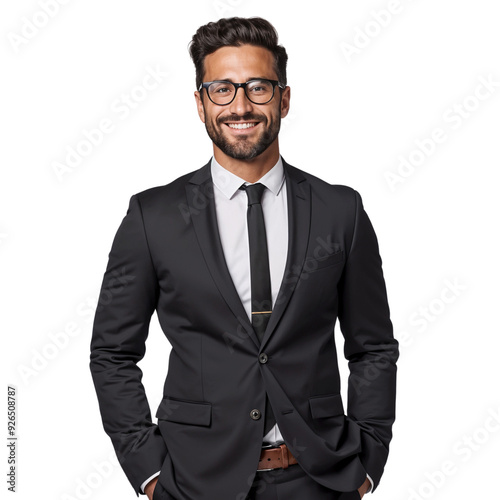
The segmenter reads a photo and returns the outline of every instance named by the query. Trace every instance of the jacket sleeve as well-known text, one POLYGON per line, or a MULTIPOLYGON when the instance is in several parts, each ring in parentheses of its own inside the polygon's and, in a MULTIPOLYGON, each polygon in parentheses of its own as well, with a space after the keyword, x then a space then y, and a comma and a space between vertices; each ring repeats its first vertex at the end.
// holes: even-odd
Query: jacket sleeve
POLYGON ((349 368, 347 417, 360 427, 362 451, 359 456, 363 466, 374 482, 374 491, 377 487, 387 461, 395 414, 396 382, 396 362, 399 356, 398 343, 394 338, 377 239, 371 223, 364 209, 360 195, 354 190, 355 202, 355 216, 352 240, 339 286, 339 321, 342 333, 345 339, 344 352, 349 368))
POLYGON ((150 319, 156 307, 158 296, 158 285, 156 275, 149 251, 138 196, 134 195, 130 198, 129 208, 114 238, 102 284, 94 321, 90 350, 90 368, 98 399, 104 429, 110 438, 122 467, 137 494, 142 493, 140 487, 144 480, 159 470, 167 454, 166 446, 157 426, 152 423, 150 410, 142 382, 142 372, 137 364, 145 355, 145 344, 148 334, 150 319))

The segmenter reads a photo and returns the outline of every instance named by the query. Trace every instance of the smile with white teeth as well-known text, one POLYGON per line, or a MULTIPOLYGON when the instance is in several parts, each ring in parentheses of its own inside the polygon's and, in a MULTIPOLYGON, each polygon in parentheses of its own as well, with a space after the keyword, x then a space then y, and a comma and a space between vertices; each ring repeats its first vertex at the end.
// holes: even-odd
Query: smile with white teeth
POLYGON ((246 122, 248 123, 227 123, 227 124, 230 128, 237 129, 246 129, 254 127, 258 123, 252 123, 246 122))

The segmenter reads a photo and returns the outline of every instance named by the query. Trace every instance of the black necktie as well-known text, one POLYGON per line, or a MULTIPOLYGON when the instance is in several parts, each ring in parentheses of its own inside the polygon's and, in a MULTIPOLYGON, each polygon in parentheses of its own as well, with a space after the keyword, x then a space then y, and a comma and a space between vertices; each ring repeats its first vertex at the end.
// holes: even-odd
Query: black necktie
MULTIPOLYGON (((272 298, 267 241, 261 200, 263 192, 266 187, 260 183, 248 185, 243 185, 239 188, 246 191, 248 198, 247 220, 248 224, 250 258, 251 284, 252 325, 261 342, 271 314, 272 306, 272 298)), ((276 422, 266 393, 265 410, 265 420, 264 435, 268 433, 276 422)))

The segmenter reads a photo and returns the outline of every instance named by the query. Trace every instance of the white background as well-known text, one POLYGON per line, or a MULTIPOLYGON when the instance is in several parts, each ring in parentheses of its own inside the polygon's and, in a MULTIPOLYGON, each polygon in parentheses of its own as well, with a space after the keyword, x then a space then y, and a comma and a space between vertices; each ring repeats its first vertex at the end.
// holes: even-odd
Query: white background
MULTIPOLYGON (((335 184, 347 184, 360 192, 378 236, 396 337, 400 340, 397 415, 388 463, 375 497, 385 500, 476 498, 498 498, 500 412, 498 354, 498 212, 500 39, 498 2, 491 0, 411 0, 275 2, 257 0, 181 1, 68 0, 44 17, 40 1, 22 0, 1 3, 1 120, 0 247, 4 398, 8 382, 18 389, 18 498, 77 499, 136 498, 119 466, 105 467, 115 454, 103 429, 88 365, 93 310, 111 243, 133 193, 168 182, 207 163, 212 147, 194 106, 194 68, 186 47, 197 27, 220 17, 261 15, 273 22, 289 55, 288 78, 293 103, 280 135, 281 153, 288 162, 335 184), (76 148, 104 118, 114 126, 77 166, 57 175, 53 164, 65 162, 68 148, 76 148), (155 89, 141 93, 138 88, 150 67, 168 73, 155 89), (127 115, 117 112, 116 101, 133 92, 142 99, 127 115), (415 162, 391 189, 386 173, 397 174, 402 157, 415 162), (435 129, 442 129, 441 144, 428 145, 435 129), (418 153, 417 141, 426 142, 428 154, 418 153), (480 80, 493 82, 489 93, 480 80)), ((154 316, 142 366, 150 406, 155 410, 161 397, 170 348, 154 316)), ((7 447, 3 446, 2 459, 6 473, 7 447)))

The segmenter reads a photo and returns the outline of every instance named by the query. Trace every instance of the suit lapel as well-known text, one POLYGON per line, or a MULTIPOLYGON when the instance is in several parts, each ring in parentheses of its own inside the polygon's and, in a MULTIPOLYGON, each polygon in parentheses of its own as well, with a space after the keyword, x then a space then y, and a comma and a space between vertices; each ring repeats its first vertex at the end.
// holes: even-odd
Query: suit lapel
MULTIPOLYGON (((206 165, 197 171, 189 180, 186 186, 186 193, 191 219, 196 236, 210 273, 223 298, 246 332, 258 347, 260 342, 254 330, 235 287, 230 274, 225 260, 217 223, 217 219, 213 193, 214 187, 212 180, 210 167, 211 160, 206 165)), ((236 331, 227 333, 237 335, 236 331)))
POLYGON ((210 165, 211 161, 195 172, 186 185, 186 193, 190 216, 197 239, 212 277, 223 298, 246 332, 259 349, 263 348, 277 325, 285 309, 296 286, 300 273, 296 270, 302 268, 308 241, 310 222, 310 187, 300 171, 289 165, 283 160, 287 193, 289 238, 287 258, 284 275, 272 313, 261 343, 256 335, 232 280, 225 259, 218 229, 210 165))

